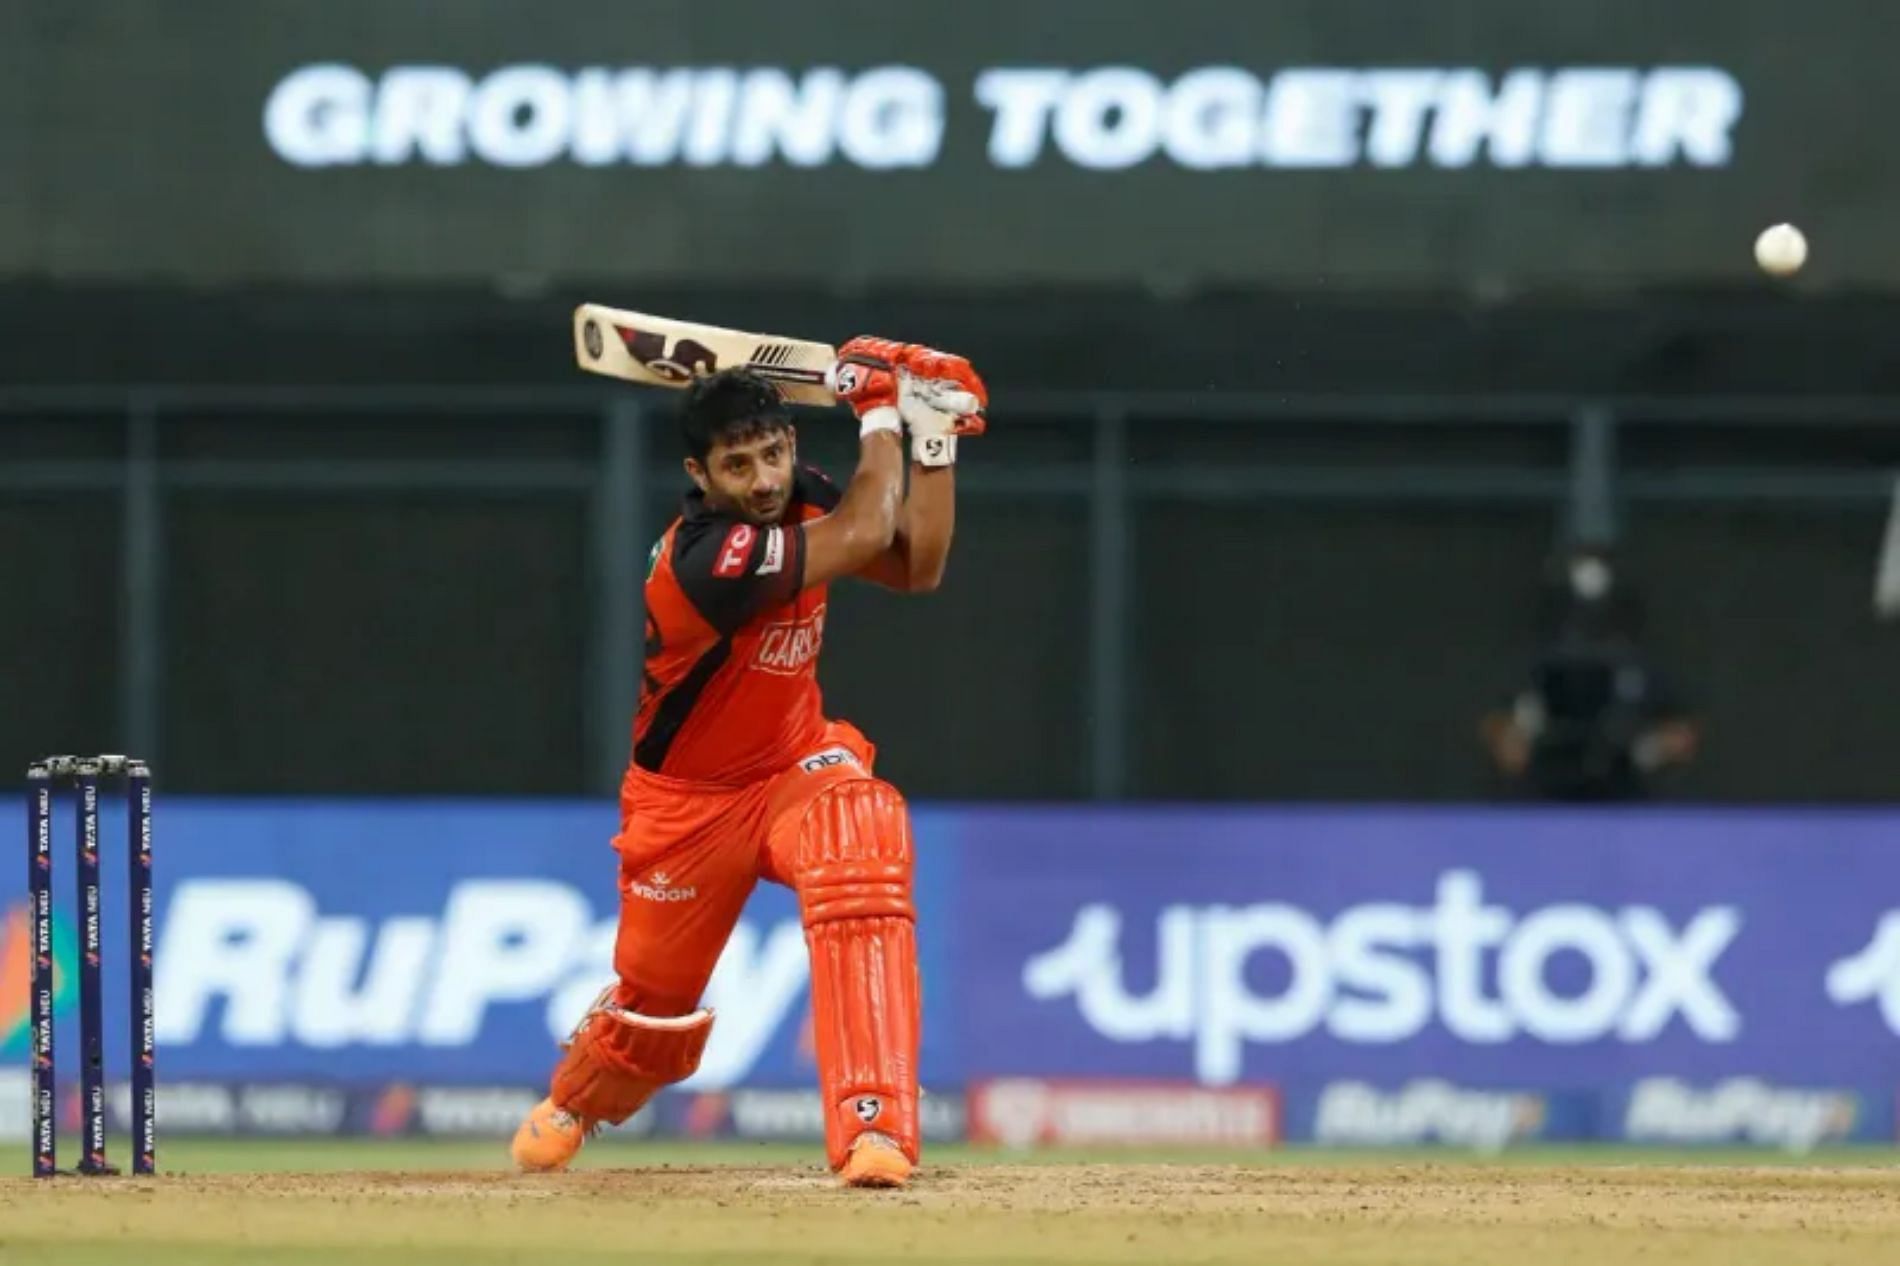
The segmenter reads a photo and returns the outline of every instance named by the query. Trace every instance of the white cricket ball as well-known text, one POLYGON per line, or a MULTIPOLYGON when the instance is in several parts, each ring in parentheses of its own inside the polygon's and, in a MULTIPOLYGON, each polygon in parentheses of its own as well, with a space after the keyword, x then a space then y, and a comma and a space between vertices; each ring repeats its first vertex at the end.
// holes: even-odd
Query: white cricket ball
POLYGON ((1804 234, 1792 224, 1782 223, 1766 228, 1758 237, 1755 244, 1755 257, 1760 267, 1771 275, 1783 277, 1792 275, 1802 268, 1808 256, 1808 245, 1804 234))

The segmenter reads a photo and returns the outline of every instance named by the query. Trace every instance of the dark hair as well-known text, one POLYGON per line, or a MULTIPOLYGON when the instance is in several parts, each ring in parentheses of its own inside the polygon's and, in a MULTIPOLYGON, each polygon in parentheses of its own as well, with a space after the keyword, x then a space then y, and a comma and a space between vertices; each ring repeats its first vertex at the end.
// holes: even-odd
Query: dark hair
POLYGON ((680 430, 688 455, 703 464, 714 444, 736 442, 764 432, 789 426, 792 419, 783 397, 771 382, 743 368, 723 370, 694 381, 687 389, 680 411, 680 430))

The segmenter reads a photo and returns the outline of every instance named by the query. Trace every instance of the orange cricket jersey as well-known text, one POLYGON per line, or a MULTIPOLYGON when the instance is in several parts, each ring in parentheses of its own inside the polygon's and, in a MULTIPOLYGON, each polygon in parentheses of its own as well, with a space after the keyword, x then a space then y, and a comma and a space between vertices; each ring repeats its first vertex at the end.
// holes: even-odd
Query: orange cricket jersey
POLYGON ((683 511, 654 547, 645 588, 646 638, 643 683, 634 730, 633 764, 640 769, 687 781, 737 786, 777 773, 821 743, 826 729, 815 671, 824 631, 827 587, 805 587, 805 523, 834 509, 839 491, 815 469, 800 466, 782 523, 763 527, 710 508, 696 489, 685 498, 683 511))

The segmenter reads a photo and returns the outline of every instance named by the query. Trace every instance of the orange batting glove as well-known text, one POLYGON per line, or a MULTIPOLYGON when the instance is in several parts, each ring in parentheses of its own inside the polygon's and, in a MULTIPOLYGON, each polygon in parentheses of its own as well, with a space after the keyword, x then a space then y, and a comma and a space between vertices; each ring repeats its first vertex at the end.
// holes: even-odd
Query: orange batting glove
POLYGON ((987 388, 966 359, 921 346, 909 350, 899 371, 899 409, 912 437, 912 458, 920 465, 936 467, 955 464, 958 437, 983 434, 986 428, 987 388))
POLYGON ((912 345, 877 338, 859 337, 851 340, 839 349, 838 359, 828 374, 828 384, 840 400, 848 405, 859 419, 861 439, 877 431, 901 432, 902 420, 899 410, 899 368, 912 345))
POLYGON ((903 359, 902 366, 917 381, 915 391, 941 411, 957 414, 956 435, 981 435, 986 429, 986 411, 989 401, 987 387, 966 358, 926 347, 912 345, 903 359))

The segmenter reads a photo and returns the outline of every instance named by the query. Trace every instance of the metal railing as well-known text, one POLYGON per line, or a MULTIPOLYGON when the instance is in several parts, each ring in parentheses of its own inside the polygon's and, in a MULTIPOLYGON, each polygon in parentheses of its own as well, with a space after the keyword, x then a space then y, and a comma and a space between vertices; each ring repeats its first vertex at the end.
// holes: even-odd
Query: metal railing
MULTIPOLYGON (((1581 399, 1550 396, 1416 397, 1264 396, 1208 393, 1017 393, 1004 396, 999 421, 1065 421, 1089 428, 1087 457, 1003 468, 968 462, 959 487, 969 497, 1043 497, 1083 503, 1088 521, 1088 691, 1090 792, 1098 798, 1119 798, 1126 786, 1132 509, 1142 502, 1274 500, 1550 504, 1569 533, 1607 540, 1616 536, 1620 506, 1628 501, 1771 502, 1833 505, 1892 498, 1895 478, 1886 470, 1826 466, 1703 466, 1635 472, 1619 470, 1619 436, 1648 424, 1743 428, 1900 426, 1900 399, 1581 399), (1130 441, 1138 429, 1183 422, 1239 426, 1510 424, 1567 428, 1566 455, 1560 470, 1508 462, 1296 463, 1132 462, 1130 441)), ((122 618, 118 636, 120 743, 160 760, 168 494, 225 489, 294 495, 451 493, 487 497, 566 495, 586 500, 592 592, 586 683, 589 786, 600 792, 616 787, 624 759, 627 719, 638 699, 643 522, 650 508, 676 493, 676 467, 652 461, 643 424, 664 398, 608 388, 129 387, 0 389, 0 423, 78 416, 117 418, 125 430, 122 456, 0 461, 0 495, 90 492, 120 498, 122 618), (597 438, 587 457, 542 459, 298 457, 277 459, 164 456, 160 440, 167 422, 212 414, 268 420, 306 415, 428 415, 453 418, 531 412, 591 422, 597 438)))

